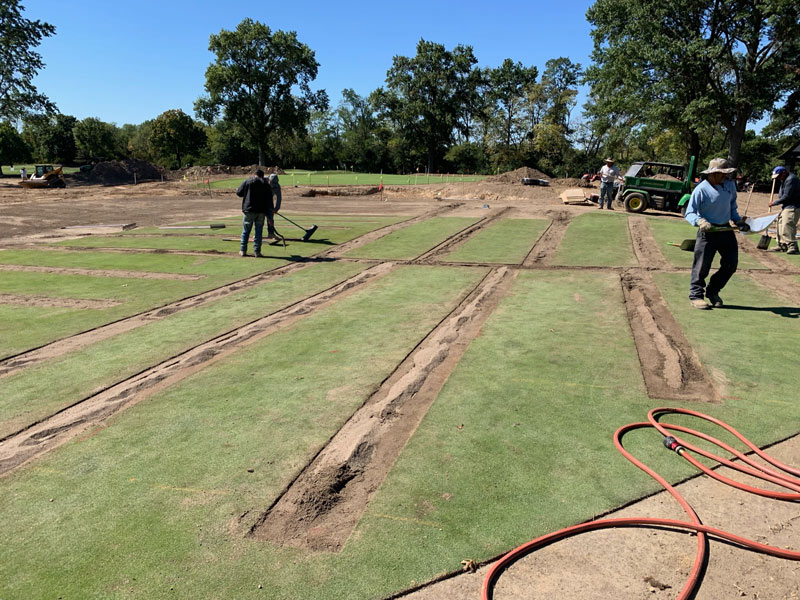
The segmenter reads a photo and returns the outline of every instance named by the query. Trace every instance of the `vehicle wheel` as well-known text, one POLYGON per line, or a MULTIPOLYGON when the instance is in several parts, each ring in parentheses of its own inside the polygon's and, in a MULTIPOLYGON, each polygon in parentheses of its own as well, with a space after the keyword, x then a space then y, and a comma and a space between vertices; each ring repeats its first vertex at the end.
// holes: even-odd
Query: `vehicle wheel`
POLYGON ((62 180, 59 179, 52 184, 52 187, 57 188, 64 188, 66 187, 66 183, 62 180))
POLYGON ((640 213, 644 212, 647 207, 647 202, 645 196, 637 192, 627 194, 624 199, 624 207, 627 212, 640 213))

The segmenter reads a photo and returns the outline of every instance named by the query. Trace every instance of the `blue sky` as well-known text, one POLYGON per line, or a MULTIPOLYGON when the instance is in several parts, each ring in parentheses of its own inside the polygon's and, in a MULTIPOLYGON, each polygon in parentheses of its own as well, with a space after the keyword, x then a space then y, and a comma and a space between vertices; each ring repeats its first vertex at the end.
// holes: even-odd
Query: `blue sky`
POLYGON ((506 58, 538 67, 541 73, 547 60, 563 56, 587 66, 592 48, 589 25, 584 16, 591 3, 587 0, 565 0, 554 2, 497 0, 493 2, 469 0, 390 3, 357 1, 336 3, 302 0, 284 3, 228 1, 141 0, 137 2, 22 0, 26 18, 43 20, 56 26, 56 35, 44 40, 37 50, 46 64, 33 83, 56 104, 61 112, 79 118, 94 117, 120 125, 153 119, 165 110, 179 108, 193 116, 193 102, 204 92, 205 70, 214 58, 208 50, 209 35, 233 28, 247 16, 274 29, 297 31, 299 40, 315 51, 320 68, 312 89, 326 89, 333 105, 337 105, 343 88, 352 88, 362 96, 383 85, 394 55, 413 56, 419 38, 443 44, 449 49, 460 43, 473 46, 480 67, 496 67, 506 58))

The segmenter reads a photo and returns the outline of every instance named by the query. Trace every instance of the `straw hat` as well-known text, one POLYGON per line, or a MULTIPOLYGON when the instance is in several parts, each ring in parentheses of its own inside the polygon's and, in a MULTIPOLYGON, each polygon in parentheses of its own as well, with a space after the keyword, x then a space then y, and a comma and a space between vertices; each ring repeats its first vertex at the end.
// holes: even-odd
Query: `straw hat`
POLYGON ((702 174, 721 173, 729 174, 735 172, 737 168, 729 166, 730 164, 726 159, 722 158, 715 158, 710 161, 708 169, 701 172, 702 174))
POLYGON ((604 162, 608 162, 613 163, 616 161, 614 159, 609 157, 604 159, 604 162))

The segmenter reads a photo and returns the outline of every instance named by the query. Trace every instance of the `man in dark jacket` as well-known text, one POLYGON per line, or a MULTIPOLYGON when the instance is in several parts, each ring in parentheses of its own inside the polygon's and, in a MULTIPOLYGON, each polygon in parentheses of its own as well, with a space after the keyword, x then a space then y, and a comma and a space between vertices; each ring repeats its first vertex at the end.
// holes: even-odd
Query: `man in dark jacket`
POLYGON ((273 215, 279 212, 281 207, 282 197, 281 187, 276 173, 273 173, 268 176, 268 181, 270 189, 270 197, 268 205, 267 219, 268 227, 268 239, 272 239, 276 238, 276 234, 273 215), (272 197, 274 193, 275 200, 274 207, 272 197))
POLYGON ((773 170, 772 178, 781 183, 777 200, 771 202, 768 206, 781 205, 781 211, 778 221, 777 228, 779 245, 777 250, 784 251, 788 254, 799 254, 797 242, 797 223, 800 216, 800 180, 795 174, 790 172, 786 167, 778 166, 773 170))
POLYGON ((255 176, 243 181, 235 193, 242 198, 243 230, 241 235, 239 256, 247 256, 247 246, 251 230, 255 224, 253 247, 256 257, 262 257, 261 252, 263 226, 268 210, 271 217, 272 195, 269 183, 264 178, 264 172, 260 169, 255 172, 255 176))

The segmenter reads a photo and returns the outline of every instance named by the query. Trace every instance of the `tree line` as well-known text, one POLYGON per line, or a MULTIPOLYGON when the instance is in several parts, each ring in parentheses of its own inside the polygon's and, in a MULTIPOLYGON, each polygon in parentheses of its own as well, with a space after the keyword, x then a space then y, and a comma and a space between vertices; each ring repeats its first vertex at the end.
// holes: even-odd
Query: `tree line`
POLYGON ((0 69, 0 164, 32 160, 68 164, 126 158, 144 159, 171 169, 193 164, 260 164, 378 172, 447 172, 492 173, 531 165, 553 176, 573 176, 596 170, 604 155, 613 154, 621 163, 644 159, 683 163, 692 154, 703 160, 724 155, 753 177, 763 177, 776 157, 800 131, 800 5, 794 0, 670 0, 657 6, 643 0, 598 0, 586 11, 594 42, 593 63, 585 67, 563 56, 549 60, 540 69, 509 58, 496 68, 480 68, 472 47, 460 44, 452 48, 421 38, 414 56, 394 56, 383 85, 363 97, 350 88, 342 91, 340 103, 331 107, 327 92, 310 89, 320 66, 313 51, 292 32, 279 31, 250 19, 210 36, 209 49, 215 57, 207 69, 204 93, 195 102, 193 117, 176 108, 140 124, 117 125, 94 118, 79 119, 62 113, 29 82, 44 65, 35 49, 44 37, 56 34, 53 25, 23 18, 17 1, 0 4, 0 46, 9 58, 0 69), (589 85, 589 99, 579 112, 575 109, 580 85, 589 85), (759 135, 746 126, 763 118, 770 121, 759 135))

